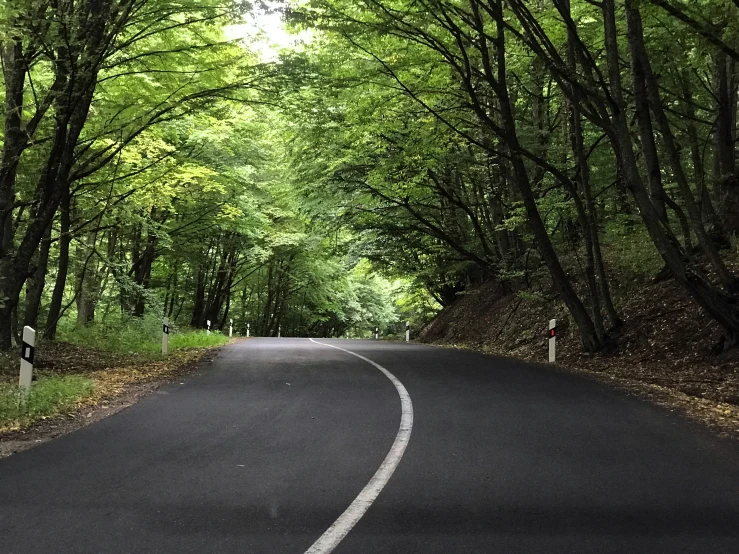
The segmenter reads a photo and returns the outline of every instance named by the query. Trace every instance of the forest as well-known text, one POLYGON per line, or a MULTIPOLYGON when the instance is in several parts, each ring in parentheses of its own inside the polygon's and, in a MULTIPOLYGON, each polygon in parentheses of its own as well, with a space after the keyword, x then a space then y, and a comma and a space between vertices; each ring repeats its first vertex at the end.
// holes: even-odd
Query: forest
POLYGON ((637 284, 632 275, 648 275, 653 282, 670 281, 716 325, 715 353, 739 345, 739 290, 736 233, 739 228, 739 184, 736 155, 739 72, 739 1, 733 0, 307 0, 262 3, 233 0, 14 0, 0 5, 0 53, 3 79, 2 146, 0 173, 0 350, 16 349, 23 326, 34 327, 45 342, 64 338, 88 327, 107 332, 136 322, 158 334, 163 316, 177 328, 226 329, 232 319, 237 333, 273 336, 368 336, 378 326, 383 336, 400 335, 407 319, 416 330, 479 285, 494 283, 499 294, 558 302, 584 352, 614 349, 627 320, 621 306, 637 284), (287 40, 267 48, 275 28, 247 33, 267 17, 278 17, 287 40))

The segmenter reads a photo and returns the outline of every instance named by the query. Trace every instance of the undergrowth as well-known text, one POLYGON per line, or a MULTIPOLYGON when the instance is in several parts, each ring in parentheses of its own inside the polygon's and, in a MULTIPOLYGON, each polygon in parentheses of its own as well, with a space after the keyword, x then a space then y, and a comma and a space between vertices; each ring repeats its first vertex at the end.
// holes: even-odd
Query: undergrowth
POLYGON ((0 383, 0 429, 8 427, 24 426, 36 421, 56 415, 75 406, 78 402, 91 395, 94 390, 94 384, 91 379, 76 375, 59 377, 46 377, 33 383, 28 397, 24 399, 20 389, 17 385, 0 383))
MULTIPOLYGON (((90 347, 102 350, 150 355, 154 357, 161 352, 162 325, 160 319, 155 317, 136 318, 130 317, 117 320, 91 324, 86 326, 78 326, 70 323, 61 327, 59 331, 59 340, 82 346, 90 347)), ((206 331, 202 330, 179 329, 170 325, 169 349, 174 350, 184 348, 199 348, 224 345, 229 338, 218 331, 212 331, 209 336, 206 331)))

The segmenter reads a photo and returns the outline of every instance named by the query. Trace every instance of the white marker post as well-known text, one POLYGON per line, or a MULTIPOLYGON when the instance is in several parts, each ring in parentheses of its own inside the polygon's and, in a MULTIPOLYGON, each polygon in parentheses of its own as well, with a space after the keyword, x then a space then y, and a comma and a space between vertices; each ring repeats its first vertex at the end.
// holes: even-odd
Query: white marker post
POLYGON ((376 327, 375 332, 375 340, 378 340, 379 338, 379 329, 380 328, 376 327))
POLYGON ((281 336, 281 326, 282 325, 278 326, 278 335, 277 335, 279 339, 281 336))
POLYGON ((233 319, 230 319, 229 332, 229 337, 232 337, 233 333, 233 319))
POLYGON ((29 326, 25 326, 23 330, 21 350, 20 372, 19 381, 19 386, 25 399, 30 392, 33 372, 33 363, 35 348, 35 343, 36 331, 29 326))
POLYGON ((207 334, 209 337, 210 333, 211 325, 211 320, 207 320, 207 334))
POLYGON ((250 325, 248 322, 247 326, 247 330, 246 334, 247 338, 250 337, 250 325))
POLYGON ((410 340, 410 322, 408 321, 406 321, 406 335, 405 339, 408 344, 410 340))
POLYGON ((556 319, 551 319, 549 322, 548 347, 549 349, 549 363, 555 363, 556 331, 556 319))
POLYGON ((169 332, 169 319, 166 317, 163 318, 162 335, 162 354, 167 356, 168 352, 169 332))

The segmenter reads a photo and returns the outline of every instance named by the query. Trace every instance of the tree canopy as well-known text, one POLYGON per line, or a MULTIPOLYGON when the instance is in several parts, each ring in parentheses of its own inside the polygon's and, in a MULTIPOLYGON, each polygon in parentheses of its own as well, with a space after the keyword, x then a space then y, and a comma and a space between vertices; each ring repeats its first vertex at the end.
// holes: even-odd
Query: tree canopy
POLYGON ((22 0, 0 6, 3 114, 0 177, 0 348, 10 348, 24 324, 40 328, 47 339, 55 339, 60 322, 88 325, 117 318, 168 317, 177 325, 224 328, 232 318, 236 328, 257 335, 340 335, 399 334, 407 319, 417 328, 461 294, 484 282, 497 282, 502 294, 556 296, 565 306, 586 351, 599 351, 616 343, 623 321, 618 302, 629 286, 620 267, 625 256, 644 265, 656 279, 672 279, 723 328, 722 350, 739 344, 739 289, 733 245, 739 225, 739 186, 736 164, 739 4, 726 0, 555 0, 546 3, 523 0, 305 0, 267 5, 229 0, 84 0, 77 2, 22 0), (262 39, 242 33, 276 9, 295 40, 266 57, 262 39))

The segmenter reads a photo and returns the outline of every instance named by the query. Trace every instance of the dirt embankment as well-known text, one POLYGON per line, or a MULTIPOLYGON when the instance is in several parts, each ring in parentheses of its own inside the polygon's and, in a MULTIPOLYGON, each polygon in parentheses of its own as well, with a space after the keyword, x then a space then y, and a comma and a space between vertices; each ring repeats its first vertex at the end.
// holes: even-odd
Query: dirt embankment
POLYGON ((626 323, 618 338, 617 347, 609 353, 587 354, 581 350, 577 333, 561 303, 530 296, 502 295, 497 284, 488 284, 459 297, 455 303, 441 312, 419 337, 422 342, 475 349, 483 352, 541 362, 547 362, 547 327, 549 319, 557 317, 557 369, 578 372, 646 397, 671 409, 676 409, 715 428, 720 433, 739 438, 739 352, 732 351, 716 357, 711 351, 720 339, 720 331, 674 283, 664 282, 637 287, 622 299, 618 309, 626 323))

